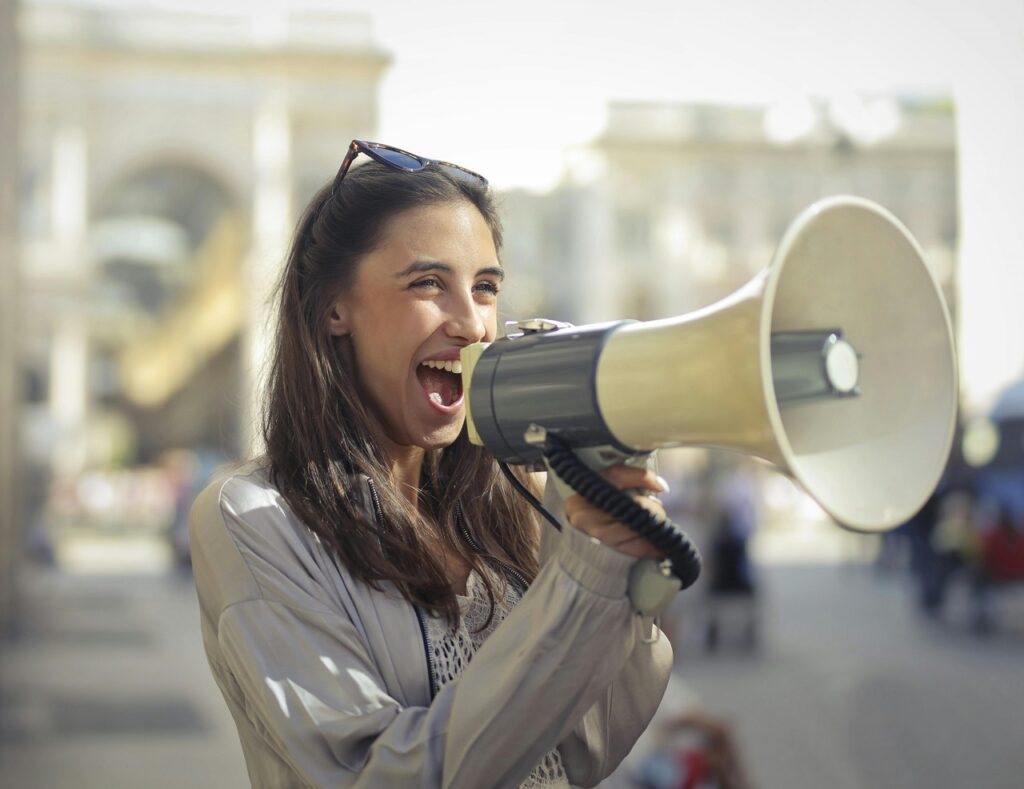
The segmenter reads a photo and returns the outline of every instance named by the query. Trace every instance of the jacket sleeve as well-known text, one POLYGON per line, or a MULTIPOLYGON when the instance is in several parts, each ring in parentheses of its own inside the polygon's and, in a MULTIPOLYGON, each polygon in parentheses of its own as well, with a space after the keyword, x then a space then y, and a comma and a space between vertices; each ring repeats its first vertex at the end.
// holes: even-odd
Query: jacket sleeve
MULTIPOLYGON (((613 772, 630 751, 657 711, 669 682, 673 661, 673 651, 668 639, 653 623, 634 616, 634 646, 627 659, 606 690, 588 710, 573 730, 559 745, 563 765, 572 784, 583 787, 594 786, 613 772)), ((562 501, 549 480, 544 487, 544 505, 562 525, 562 536, 545 522, 541 523, 541 561, 558 552, 566 534, 570 534, 578 551, 581 543, 592 541, 567 523, 562 501)), ((600 545, 602 551, 612 550, 600 545)))
MULTIPOLYGON (((570 528, 564 531, 555 552, 520 603, 477 652, 460 677, 443 688, 428 707, 401 706, 390 694, 352 619, 298 591, 294 599, 260 597, 233 602, 218 614, 215 636, 221 657, 244 701, 245 714, 256 731, 301 780, 313 786, 389 787, 394 786, 515 787, 556 743, 564 743, 578 772, 590 781, 613 768, 645 726, 649 698, 665 690, 659 669, 650 676, 640 676, 652 667, 649 646, 638 647, 638 620, 625 596, 626 575, 633 561, 570 528), (619 714, 632 718, 622 727, 608 722, 619 714), (628 695, 643 687, 643 703, 628 695)), ((225 519, 239 516, 220 510, 225 519)))

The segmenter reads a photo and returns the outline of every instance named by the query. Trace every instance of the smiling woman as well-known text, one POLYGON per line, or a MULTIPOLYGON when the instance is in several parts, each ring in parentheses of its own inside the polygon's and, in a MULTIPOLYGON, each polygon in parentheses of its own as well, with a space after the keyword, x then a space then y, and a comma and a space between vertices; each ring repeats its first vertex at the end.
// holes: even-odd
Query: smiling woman
MULTIPOLYGON (((592 786, 616 767, 653 715, 666 683, 672 655, 665 638, 652 638, 627 601, 625 581, 636 556, 653 550, 624 527, 579 501, 566 502, 570 529, 542 529, 486 450, 467 441, 459 353, 466 345, 496 340, 498 296, 503 278, 500 225, 485 179, 462 168, 360 140, 354 143, 336 178, 319 192, 301 218, 280 285, 280 316, 263 420, 267 455, 213 483, 198 499, 192 512, 191 539, 204 642, 212 671, 235 718, 253 786, 592 786), (374 161, 348 169, 357 154, 367 152, 374 161)), ((609 476, 621 488, 659 490, 652 472, 620 467, 609 476)))

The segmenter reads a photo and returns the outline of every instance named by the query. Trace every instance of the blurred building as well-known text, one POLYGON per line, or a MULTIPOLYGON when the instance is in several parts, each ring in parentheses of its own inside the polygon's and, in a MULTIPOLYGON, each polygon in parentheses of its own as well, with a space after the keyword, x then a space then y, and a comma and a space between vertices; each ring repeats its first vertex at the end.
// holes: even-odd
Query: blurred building
POLYGON ((270 324, 267 299, 283 260, 298 208, 335 172, 352 137, 371 134, 376 125, 378 84, 390 60, 374 43, 368 16, 344 13, 192 13, 83 2, 61 4, 25 3, 20 18, 24 68, 20 210, 24 320, 19 332, 24 354, 26 451, 28 468, 73 474, 90 467, 143 463, 174 447, 209 447, 233 458, 248 453, 256 414, 249 399, 260 369, 270 324))
POLYGON ((20 548, 20 455, 18 430, 21 397, 17 337, 19 325, 20 268, 18 264, 16 239, 18 208, 17 196, 19 91, 19 44, 16 29, 16 3, 12 0, 0 0, 0 137, 5 143, 0 149, 0 438, 0 574, 0 636, 6 631, 13 618, 16 588, 16 563, 20 548))
POLYGON ((593 144, 572 154, 563 185, 549 196, 518 192, 506 196, 507 263, 526 283, 518 291, 521 309, 585 323, 625 317, 647 319, 676 315, 708 305, 733 291, 766 266, 787 225, 815 199, 845 192, 878 201, 896 215, 917 238, 954 311, 957 234, 957 186, 954 112, 949 101, 850 98, 825 104, 808 102, 770 107, 617 103, 610 107, 607 128, 593 144))

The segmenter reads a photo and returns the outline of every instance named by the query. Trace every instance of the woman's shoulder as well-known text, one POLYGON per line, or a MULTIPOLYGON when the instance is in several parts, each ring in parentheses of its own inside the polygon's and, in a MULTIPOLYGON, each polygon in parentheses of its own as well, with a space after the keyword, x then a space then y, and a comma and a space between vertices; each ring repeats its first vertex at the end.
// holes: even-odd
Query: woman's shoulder
POLYGON ((328 556, 316 537, 294 513, 275 485, 265 464, 254 462, 225 471, 219 475, 198 495, 192 507, 190 521, 190 540, 195 578, 199 591, 216 598, 212 604, 221 609, 233 603, 249 599, 273 599, 296 605, 310 606, 323 599, 322 587, 337 585, 339 568, 328 556))
POLYGON ((257 461, 221 470, 197 496, 192 505, 190 520, 190 543, 194 545, 225 535, 231 536, 235 542, 249 543, 248 537, 258 524, 261 531, 276 531, 290 526, 291 512, 282 496, 271 480, 269 469, 257 461))
POLYGON ((269 506, 274 506, 281 500, 281 496, 271 479, 269 467, 260 461, 252 461, 224 468, 216 474, 196 498, 196 506, 203 502, 214 506, 223 511, 228 510, 234 513, 243 513, 269 506))
MULTIPOLYGON (((204 502, 208 505, 214 505, 223 512, 239 516, 274 510, 290 521, 297 520, 284 497, 274 482, 268 462, 262 460, 255 460, 225 468, 211 480, 196 498, 196 503, 204 502)), ((367 507, 369 498, 368 479, 365 475, 360 475, 358 489, 350 492, 362 506, 367 507)))

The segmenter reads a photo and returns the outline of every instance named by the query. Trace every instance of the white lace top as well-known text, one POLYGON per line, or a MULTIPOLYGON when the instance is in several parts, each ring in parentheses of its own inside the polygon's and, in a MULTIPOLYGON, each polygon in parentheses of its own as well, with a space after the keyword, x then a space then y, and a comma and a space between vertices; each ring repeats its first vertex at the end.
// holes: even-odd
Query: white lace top
MULTIPOLYGON (((487 620, 490 608, 485 581, 473 570, 468 577, 466 595, 457 595, 461 617, 458 629, 452 630, 443 618, 427 617, 427 634, 433 657, 432 662, 435 686, 439 689, 459 676, 486 638, 494 631, 520 599, 519 591, 511 584, 507 584, 504 600, 498 600, 493 618, 485 629, 480 630, 487 620)), ((519 789, 566 789, 570 787, 559 753, 556 749, 547 753, 521 785, 519 789)))

